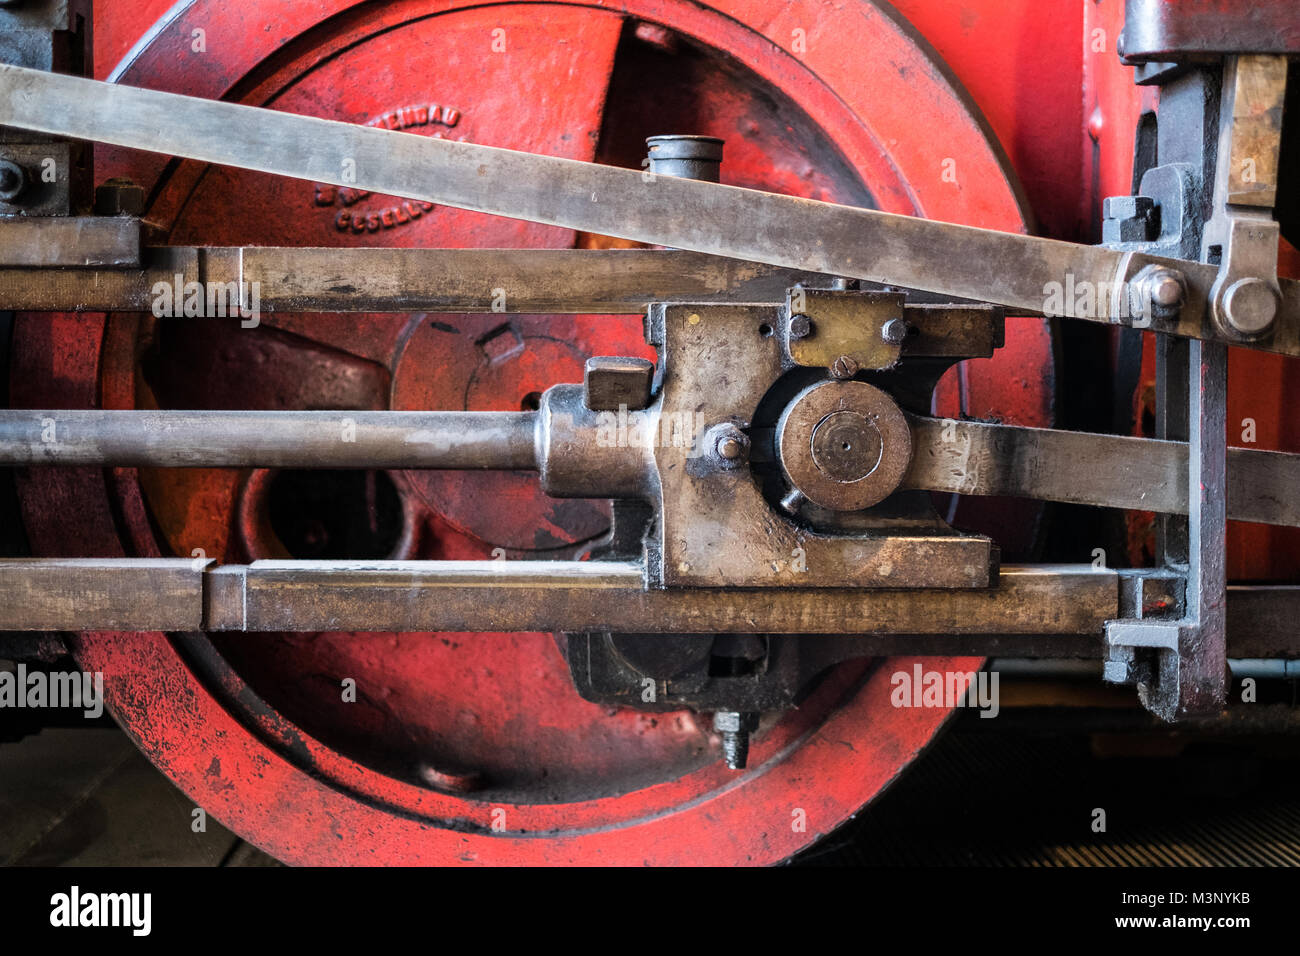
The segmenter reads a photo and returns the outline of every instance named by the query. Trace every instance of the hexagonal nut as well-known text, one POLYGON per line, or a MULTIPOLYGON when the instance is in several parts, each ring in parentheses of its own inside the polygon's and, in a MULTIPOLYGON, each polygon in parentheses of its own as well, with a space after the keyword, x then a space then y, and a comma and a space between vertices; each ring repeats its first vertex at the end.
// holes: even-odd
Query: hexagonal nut
POLYGON ((1176 270, 1155 266, 1146 266, 1128 284, 1129 309, 1134 318, 1167 320, 1178 314, 1186 297, 1185 278, 1176 270))
POLYGON ((1127 195, 1106 197, 1103 202, 1103 218, 1116 220, 1140 218, 1146 218, 1152 213, 1155 207, 1155 202, 1151 197, 1127 195))
POLYGON ((752 443, 749 437, 736 423, 724 422, 710 428, 705 436, 706 449, 716 464, 726 468, 741 467, 748 459, 752 443))
POLYGON ((1102 236, 1103 242, 1109 243, 1146 242, 1154 238, 1149 221, 1145 219, 1108 219, 1103 221, 1102 236))
POLYGON ((1157 208, 1153 199, 1143 196, 1115 196, 1104 199, 1103 207, 1102 240, 1107 243, 1147 242, 1155 239, 1157 208))
POLYGON ((714 714, 714 730, 720 733, 750 733, 758 728, 759 720, 757 714, 750 712, 719 711, 714 714))

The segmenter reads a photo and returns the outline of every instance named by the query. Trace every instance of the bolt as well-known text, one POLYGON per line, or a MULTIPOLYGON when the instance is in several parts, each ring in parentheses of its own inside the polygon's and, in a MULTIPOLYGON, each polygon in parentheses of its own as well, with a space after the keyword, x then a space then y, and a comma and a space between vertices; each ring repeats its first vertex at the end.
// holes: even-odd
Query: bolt
POLYGON ((830 370, 833 377, 840 380, 852 378, 860 369, 859 363, 854 359, 846 355, 842 355, 837 358, 833 362, 830 370))
POLYGON ((16 162, 6 159, 0 159, 0 201, 11 203, 17 200, 26 189, 28 184, 28 177, 25 169, 16 162))
POLYGON ((898 345, 902 343, 908 334, 908 326, 904 320, 895 318, 886 321, 881 328, 881 333, 883 341, 891 345, 898 345))
POLYGON ((780 504, 781 508, 789 514, 793 516, 798 514, 802 507, 803 503, 806 499, 802 491, 796 488, 791 490, 786 496, 781 499, 780 504))
POLYGON ((1170 270, 1158 270, 1148 281, 1150 299, 1156 306, 1164 308, 1173 308, 1182 304, 1184 296, 1184 289, 1182 279, 1177 273, 1170 270))
POLYGON ((748 458, 751 445, 750 438, 736 424, 727 422, 717 425, 710 429, 707 437, 708 445, 716 462, 723 467, 736 467, 744 463, 748 458))
POLYGON ((1180 310, 1185 298, 1185 281, 1181 273, 1176 270, 1153 266, 1146 266, 1132 279, 1129 288, 1129 304, 1135 316, 1144 317, 1148 322, 1151 318, 1170 319, 1180 310))
POLYGON ((735 436, 727 436, 719 441, 717 448, 719 455, 726 460, 733 461, 742 457, 745 452, 745 443, 739 438, 735 436))
POLYGON ((757 729, 759 714, 750 712, 720 711, 714 714, 714 729, 721 735, 723 755, 729 769, 736 770, 746 769, 750 734, 757 729))
POLYGON ((1245 336, 1257 336, 1265 332, 1273 325, 1278 309, 1277 295, 1268 283, 1258 278, 1242 278, 1231 284, 1223 295, 1222 304, 1223 316, 1231 330, 1245 336))
POLYGON ((675 52, 678 48, 677 34, 670 30, 657 24, 643 21, 636 24, 635 31, 636 39, 644 43, 654 46, 671 53, 675 52))
POLYGON ((789 339, 794 340, 804 338, 811 334, 812 328, 812 321, 807 315, 799 314, 791 316, 789 323, 789 339))

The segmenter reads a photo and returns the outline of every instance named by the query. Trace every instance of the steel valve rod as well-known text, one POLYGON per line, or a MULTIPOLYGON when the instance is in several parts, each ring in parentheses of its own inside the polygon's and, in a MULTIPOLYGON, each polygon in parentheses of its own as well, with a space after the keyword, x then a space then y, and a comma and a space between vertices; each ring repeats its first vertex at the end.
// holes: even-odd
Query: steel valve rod
MULTIPOLYGON (((166 411, 0 410, 0 466, 396 468, 456 470, 550 470, 547 491, 562 497, 637 497, 643 487, 644 449, 601 446, 600 418, 571 404, 555 412, 548 392, 542 412, 394 411, 166 411), (577 486, 554 474, 589 476, 577 486)), ((1186 443, 912 417, 910 421, 916 448, 903 488, 977 495, 1006 495, 1172 514, 1187 513, 1186 443)), ((1299 526, 1300 455, 1233 448, 1228 452, 1228 517, 1243 521, 1299 526)))
POLYGON ((34 411, 0 412, 0 465, 106 465, 156 467, 216 467, 385 468, 536 470, 535 438, 536 412, 356 411, 34 411))

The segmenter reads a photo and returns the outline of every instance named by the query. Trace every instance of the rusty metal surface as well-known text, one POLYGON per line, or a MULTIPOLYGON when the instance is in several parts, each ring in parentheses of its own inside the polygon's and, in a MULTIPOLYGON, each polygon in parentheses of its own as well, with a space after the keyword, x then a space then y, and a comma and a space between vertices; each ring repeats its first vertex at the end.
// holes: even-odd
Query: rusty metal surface
POLYGON ((858 511, 880 503, 897 489, 909 467, 913 449, 911 432, 907 419, 888 395, 865 383, 829 381, 813 385, 796 396, 784 412, 777 426, 777 451, 786 477, 796 491, 817 505, 836 511, 858 511))
POLYGON ((282 310, 499 312, 512 313, 640 313, 652 301, 671 299, 706 301, 714 297, 736 301, 779 301, 791 284, 816 278, 813 274, 686 252, 647 249, 507 250, 370 249, 366 250, 248 248, 241 251, 242 267, 236 281, 260 282, 268 308, 282 310))
MULTIPOLYGON (((626 417, 603 419, 578 386, 561 386, 543 395, 541 418, 535 412, 287 412, 226 412, 26 410, 0 411, 0 466, 79 465, 168 467, 379 468, 542 470, 544 490, 559 497, 654 497, 652 445, 617 439, 632 436, 626 417)), ((903 488, 986 496, 1003 495, 1178 515, 1187 513, 1187 443, 907 416, 912 435, 895 464, 910 466, 900 480, 903 488)), ((1293 491, 1300 486, 1300 455, 1232 447, 1228 452, 1227 511, 1230 519, 1300 527, 1300 503, 1293 491)), ((630 426, 648 439, 664 432, 663 412, 656 407, 630 426)), ((797 484, 807 492, 811 455, 799 459, 797 484)), ((702 436, 673 424, 683 448, 702 436)), ((871 388, 862 383, 845 383, 849 391, 871 388)), ((825 416, 825 411, 804 424, 811 428, 825 416)))
POLYGON ((0 302, 20 311, 152 311, 158 300, 157 283, 183 286, 198 281, 259 287, 259 306, 262 312, 491 312, 503 314, 635 314, 655 300, 779 301, 793 283, 825 279, 813 274, 704 255, 665 250, 352 248, 208 247, 147 247, 142 254, 144 268, 115 271, 42 268, 43 262, 29 262, 26 269, 0 269, 0 302))
POLYGON ((1272 212, 1277 196, 1288 66, 1286 58, 1274 56, 1237 56, 1225 60, 1211 211, 1201 239, 1201 258, 1219 264, 1219 273, 1212 291, 1211 316, 1228 341, 1248 342, 1269 334, 1279 322, 1295 324, 1294 318, 1284 313, 1286 292, 1278 278, 1281 225, 1272 212))
POLYGON ((8 630, 54 631, 80 629, 93 619, 96 627, 136 631, 197 629, 202 623, 203 575, 207 562, 178 559, 143 559, 116 563, 84 559, 49 559, 34 562, 0 557, 0 605, 8 630))
MULTIPOLYGON (((717 589, 645 590, 639 564, 606 562, 259 562, 244 566, 180 559, 9 559, 0 561, 0 629, 19 631, 63 630, 91 624, 122 629, 233 630, 262 631, 381 628, 395 630, 607 630, 673 634, 726 633, 858 635, 872 653, 942 655, 978 647, 982 653, 1023 656, 1100 657, 1102 625, 1121 611, 1118 573, 1088 566, 1006 566, 995 589, 922 593, 871 591, 834 595, 812 588, 762 593, 717 589)), ((1232 656, 1253 658, 1291 657, 1300 652, 1300 587, 1229 587, 1227 625, 1232 656)))
MULTIPOLYGON (((102 269, 44 268, 39 264, 0 270, 0 302, 20 312, 108 311, 151 312, 158 302, 157 283, 183 287, 200 280, 225 287, 258 285, 261 312, 382 313, 420 311, 444 313, 641 315, 655 301, 756 303, 784 301, 791 287, 828 282, 824 275, 696 253, 656 249, 505 249, 228 247, 176 246, 147 246, 141 253, 143 268, 102 269)), ((1006 342, 1002 309, 983 305, 907 302, 902 313, 910 331, 901 348, 906 357, 989 357, 1006 342)))
POLYGON ((1275 204, 1278 185, 1281 134, 1287 78, 1287 58, 1279 56, 1235 57, 1235 66, 1228 77, 1232 84, 1230 104, 1232 133, 1224 172, 1227 176, 1226 199, 1228 203, 1272 208, 1275 204))
POLYGON ((612 411, 644 409, 650 402, 655 366, 650 360, 630 357, 593 357, 587 361, 584 371, 584 405, 592 411, 612 411))
MULTIPOLYGON (((0 163, 18 178, 17 184, 10 180, 0 199, 0 222, 11 216, 51 217, 56 216, 70 216, 77 212, 74 191, 75 172, 86 165, 86 149, 84 144, 54 142, 34 143, 7 143, 0 132, 0 163)), ((5 236, 13 235, 18 242, 31 233, 0 233, 5 236)), ((52 265, 70 265, 66 258, 52 265)), ((1 264, 9 257, 0 257, 1 264)))

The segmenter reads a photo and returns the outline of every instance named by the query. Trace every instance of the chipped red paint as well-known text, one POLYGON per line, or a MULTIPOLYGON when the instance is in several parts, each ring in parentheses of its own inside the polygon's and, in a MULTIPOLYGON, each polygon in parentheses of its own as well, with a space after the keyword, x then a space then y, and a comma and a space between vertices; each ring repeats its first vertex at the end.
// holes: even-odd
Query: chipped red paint
MULTIPOLYGON (((768 863, 782 860, 846 820, 900 772, 950 715, 944 710, 897 710, 888 703, 889 676, 911 659, 840 668, 799 709, 759 735, 743 775, 721 768, 709 732, 690 714, 611 712, 576 698, 550 635, 236 635, 213 638, 91 633, 76 642, 84 666, 105 671, 109 704, 139 745, 185 792, 234 830, 288 863, 768 863), (439 792, 427 780, 470 781, 484 790, 439 792), (340 677, 358 680, 358 703, 339 701, 340 677)), ((634 166, 645 134, 688 131, 725 137, 724 181, 1012 231, 1026 228, 1016 184, 964 101, 899 18, 865 2, 826 5, 815 0, 625 0, 619 3, 470 5, 462 0, 248 2, 121 0, 98 14, 98 72, 119 81, 366 123, 410 104, 434 103, 458 110, 455 126, 423 124, 411 131, 634 166), (662 57, 684 37, 704 52, 677 57, 681 76, 664 76, 662 57), (641 48, 625 43, 627 18, 646 22, 641 48), (496 28, 505 29, 505 52, 487 54, 496 28), (194 30, 204 30, 207 53, 193 54, 194 30)), ((183 406, 515 408, 549 383, 577 379, 584 356, 642 352, 638 322, 597 317, 526 319, 362 315, 273 317, 258 331, 179 330, 130 316, 18 319, 14 404, 53 407, 131 407, 154 400, 183 406)), ((1063 136, 1080 143, 1078 72, 1078 6, 992 1, 935 4, 911 0, 901 5, 961 73, 1026 177, 1038 219, 1066 239, 1077 224, 1083 150, 1062 150, 1063 136)), ((167 225, 172 242, 220 244, 498 246, 593 245, 592 237, 441 208, 384 224, 385 198, 318 196, 310 185, 102 148, 100 175, 125 175, 151 187, 150 219, 167 225), (342 208, 377 214, 380 227, 359 235, 336 228, 342 208)), ((35 551, 46 554, 204 554, 244 561, 257 535, 255 496, 268 479, 214 471, 142 472, 53 472, 23 479, 24 515, 35 551)), ((402 547, 421 557, 485 557, 493 547, 552 554, 576 547, 602 525, 603 512, 589 503, 545 501, 526 477, 400 476, 414 529, 402 547)), ((1009 322, 1007 350, 945 382, 939 408, 1043 426, 1052 423, 1052 346, 1043 322, 1009 322)), ((969 523, 1032 529, 1035 510, 964 511, 969 523)), ((927 667, 971 669, 978 660, 929 661, 927 667)))

